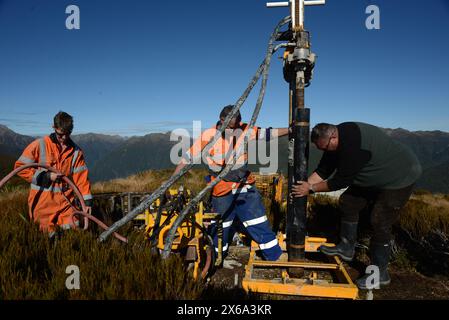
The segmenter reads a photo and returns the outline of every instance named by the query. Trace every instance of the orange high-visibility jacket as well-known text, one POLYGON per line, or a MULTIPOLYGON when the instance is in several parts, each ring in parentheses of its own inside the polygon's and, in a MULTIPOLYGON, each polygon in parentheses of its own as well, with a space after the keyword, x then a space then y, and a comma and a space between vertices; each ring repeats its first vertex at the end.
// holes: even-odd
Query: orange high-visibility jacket
MULTIPOLYGON (((46 169, 27 168, 19 173, 21 177, 31 184, 31 187, 28 200, 30 218, 39 223, 42 230, 51 232, 55 230, 55 226, 58 225, 65 229, 69 228, 73 223, 70 217, 74 210, 68 202, 74 203, 75 195, 73 191, 63 182, 54 182, 46 186, 42 186, 39 177, 46 169)), ((83 152, 73 141, 69 140, 68 145, 63 153, 54 134, 36 140, 26 147, 21 156, 15 163, 15 168, 28 164, 33 163, 45 164, 54 168, 71 179, 79 189, 85 201, 92 202, 91 188, 88 176, 88 169, 85 162, 83 152)))
MULTIPOLYGON (((246 164, 248 159, 247 150, 241 150, 244 146, 244 138, 249 129, 247 123, 240 123, 238 128, 232 130, 228 138, 226 133, 219 138, 209 151, 209 153, 205 160, 210 170, 218 173, 225 165, 231 161, 241 166, 246 164), (236 154, 240 154, 239 159, 230 159, 230 154, 234 148, 236 154)), ((214 137, 218 130, 218 125, 204 131, 187 152, 185 156, 190 161, 197 163, 202 163, 200 158, 203 149, 214 137)), ((237 183, 234 181, 228 181, 222 180, 213 188, 212 193, 215 196, 223 196, 245 184, 251 184, 255 182, 254 175, 249 175, 243 182, 237 183)), ((264 138, 265 131, 257 127, 252 127, 248 140, 252 140, 264 138)), ((212 175, 212 182, 214 178, 212 175)))

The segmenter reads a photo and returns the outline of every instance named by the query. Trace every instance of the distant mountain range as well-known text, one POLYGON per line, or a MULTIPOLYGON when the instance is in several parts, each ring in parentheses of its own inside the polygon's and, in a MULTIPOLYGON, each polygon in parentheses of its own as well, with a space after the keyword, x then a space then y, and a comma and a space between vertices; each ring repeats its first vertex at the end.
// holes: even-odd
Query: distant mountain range
MULTIPOLYGON (((170 160, 170 150, 178 141, 170 141, 170 134, 155 133, 140 137, 125 138, 120 136, 115 136, 89 133, 71 136, 72 140, 83 149, 90 172, 90 177, 92 181, 103 181, 128 176, 135 173, 150 169, 164 169, 174 167, 170 160)), ((18 134, 3 125, 0 125, 0 163, 1 167, 0 172, 3 176, 7 173, 12 170, 14 162, 20 155, 25 147, 37 138, 18 134)))
MULTIPOLYGON (((177 141, 170 141, 170 133, 154 133, 139 137, 124 138, 124 137, 89 133, 72 136, 73 140, 84 150, 91 175, 91 181, 101 181, 128 176, 149 169, 163 169, 175 167, 170 160, 170 150, 177 141)), ((418 188, 436 192, 449 193, 449 133, 440 131, 417 131, 413 132, 398 128, 400 129, 385 129, 387 134, 408 146, 415 152, 424 169, 424 173, 417 184, 418 188)), ((12 167, 14 160, 18 158, 25 147, 36 138, 18 134, 4 126, 0 124, 0 173, 4 176, 12 167)), ((280 171, 286 173, 287 163, 287 147, 288 143, 286 138, 281 138, 279 146, 280 171)), ((311 146, 310 155, 310 170, 315 169, 320 157, 321 152, 311 146)))
MULTIPOLYGON (((166 169, 174 166, 170 160, 170 150, 177 142, 170 141, 170 134, 154 133, 140 137, 133 137, 128 139, 121 143, 118 143, 115 148, 111 149, 107 152, 99 159, 91 163, 92 180, 96 181, 101 180, 109 180, 113 178, 125 177, 130 175, 150 169, 166 169)), ((83 144, 81 141, 79 144, 82 149, 83 144)), ((88 158, 88 151, 85 152, 88 158)))
POLYGON ((88 164, 92 164, 96 163, 107 154, 114 150, 119 146, 125 143, 126 139, 120 136, 115 136, 89 133, 87 134, 74 135, 72 138, 76 144, 78 144, 83 150, 85 154, 88 164))
POLYGON ((34 138, 16 133, 5 126, 0 124, 0 154, 13 156, 20 155, 24 148, 30 143, 34 140, 34 138))

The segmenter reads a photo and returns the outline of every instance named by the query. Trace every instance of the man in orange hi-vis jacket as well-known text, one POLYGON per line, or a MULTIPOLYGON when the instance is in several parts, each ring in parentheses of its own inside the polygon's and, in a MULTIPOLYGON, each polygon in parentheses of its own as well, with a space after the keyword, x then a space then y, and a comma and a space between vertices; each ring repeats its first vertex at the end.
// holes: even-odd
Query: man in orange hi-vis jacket
MULTIPOLYGON (((73 118, 65 112, 59 112, 54 118, 54 133, 34 141, 26 147, 21 156, 15 163, 15 168, 32 163, 44 164, 54 168, 71 179, 79 189, 89 211, 92 205, 91 187, 88 177, 88 171, 82 150, 69 138, 73 128, 73 118)), ((61 176, 41 168, 28 168, 18 174, 31 185, 28 201, 30 218, 34 221, 39 223, 41 230, 54 234, 57 225, 64 230, 74 227, 71 215, 74 211, 69 201, 73 204, 75 197, 74 192, 62 181, 61 176)))
MULTIPOLYGON (((243 150, 245 135, 250 129, 249 140, 256 140, 263 139, 268 141, 272 138, 280 137, 288 134, 288 128, 270 129, 263 129, 256 127, 250 128, 246 123, 242 123, 239 111, 236 116, 231 120, 222 136, 209 151, 206 159, 210 174, 211 182, 223 169, 227 163, 231 162, 236 165, 212 190, 212 204, 214 211, 221 215, 223 223, 223 255, 226 256, 228 251, 228 241, 231 234, 231 227, 234 227, 234 221, 239 220, 245 231, 259 246, 264 259, 274 261, 278 259, 282 253, 280 246, 267 218, 261 196, 255 185, 255 179, 248 168, 248 159, 247 150, 243 150), (230 158, 233 149, 237 151, 238 157, 230 158)), ((223 108, 220 114, 220 120, 217 125, 203 132, 200 138, 196 140, 191 148, 183 157, 174 172, 176 174, 191 161, 196 163, 206 145, 211 141, 224 122, 225 118, 232 110, 234 106, 230 105, 223 108)), ((211 234, 214 239, 215 252, 218 252, 218 240, 216 228, 211 227, 211 234)))

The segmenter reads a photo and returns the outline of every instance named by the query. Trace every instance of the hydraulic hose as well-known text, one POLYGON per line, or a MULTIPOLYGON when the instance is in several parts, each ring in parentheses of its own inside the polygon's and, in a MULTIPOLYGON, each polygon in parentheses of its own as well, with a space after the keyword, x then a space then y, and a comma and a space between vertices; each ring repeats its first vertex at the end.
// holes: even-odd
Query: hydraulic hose
MULTIPOLYGON (((277 37, 277 33, 273 33, 270 39, 269 51, 266 58, 264 60, 260 65, 245 91, 237 101, 233 108, 224 121, 220 129, 218 129, 213 139, 206 145, 201 153, 201 157, 206 157, 209 151, 221 137, 232 118, 234 118, 258 81, 263 73, 268 74, 267 62, 270 63, 271 57, 275 50, 273 44, 277 37)), ((167 191, 167 189, 188 172, 193 166, 195 161, 191 161, 186 166, 182 168, 178 174, 174 175, 150 195, 145 198, 139 205, 124 217, 115 223, 106 231, 101 234, 98 241, 104 241, 115 231, 135 218, 139 214, 145 210, 158 198, 167 191)), ((276 32, 284 25, 291 21, 291 17, 286 17, 280 22, 276 28, 276 32)), ((221 180, 217 178, 210 185, 212 187, 221 180)), ((231 168, 227 170, 225 168, 222 172, 226 171, 222 176, 229 172, 231 168)), ((255 114, 256 118, 259 110, 255 110, 255 114)), ((205 194, 205 192, 201 194, 201 199, 205 194)), ((265 91, 264 87, 260 91, 265 91)), ((189 206, 189 210, 194 206, 189 206)), ((211 189, 209 188, 206 192, 211 189)))
MULTIPOLYGON (((109 228, 106 224, 97 218, 92 215, 85 212, 79 211, 74 211, 76 212, 72 213, 72 222, 76 215, 80 215, 82 216, 86 219, 92 220, 94 222, 100 227, 104 230, 108 230, 109 228)), ((127 238, 115 232, 114 231, 113 236, 116 238, 121 241, 125 243, 129 243, 128 242, 127 238)))
MULTIPOLYGON (((194 165, 194 161, 192 161, 179 171, 178 174, 174 175, 157 189, 150 195, 144 198, 142 202, 133 210, 120 220, 116 222, 106 231, 100 235, 99 240, 102 241, 106 240, 113 232, 132 220, 138 215, 149 207, 153 202, 167 191, 167 189, 188 172, 194 165)), ((265 60, 259 67, 242 96, 238 99, 232 110, 228 115, 224 121, 223 124, 214 137, 205 147, 201 153, 203 157, 207 155, 212 146, 218 141, 231 120, 237 113, 258 81, 264 69, 265 60)))
MULTIPOLYGON (((84 217, 84 230, 87 230, 89 220, 91 220, 101 227, 102 229, 107 230, 108 226, 93 216, 87 213, 87 208, 85 202, 81 193, 75 184, 66 176, 54 168, 47 165, 34 163, 24 165, 17 168, 11 172, 0 181, 0 189, 13 177, 20 172, 26 169, 31 168, 43 168, 49 171, 61 176, 63 181, 66 182, 73 191, 80 202, 82 211, 77 210, 71 214, 72 227, 77 228, 74 220, 77 215, 84 217)), ((127 242, 126 238, 114 232, 114 236, 121 241, 127 242)), ((74 208, 70 202, 68 203, 74 208)))
MULTIPOLYGON (((245 133, 244 142, 244 148, 240 150, 237 156, 234 148, 230 156, 230 159, 238 159, 247 149, 250 133, 251 135, 251 129, 256 123, 264 99, 268 77, 268 74, 272 56, 275 50, 274 45, 279 31, 281 27, 290 22, 291 18, 287 16, 278 23, 269 40, 266 57, 263 64, 263 73, 262 82, 257 102, 250 121, 247 132, 245 133)), ((184 219, 190 212, 192 208, 198 204, 201 200, 223 177, 227 175, 236 164, 231 162, 225 167, 215 179, 202 190, 199 193, 196 197, 189 202, 183 212, 179 214, 167 236, 162 255, 163 259, 169 256, 176 232, 184 219)), ((227 125, 223 125, 225 129, 227 125)))

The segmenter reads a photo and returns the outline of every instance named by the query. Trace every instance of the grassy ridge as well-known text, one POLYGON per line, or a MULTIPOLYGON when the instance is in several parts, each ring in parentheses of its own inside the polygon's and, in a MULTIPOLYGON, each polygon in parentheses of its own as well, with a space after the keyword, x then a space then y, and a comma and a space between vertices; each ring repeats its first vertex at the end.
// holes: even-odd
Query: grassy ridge
MULTIPOLYGON (((423 240, 440 251, 449 250, 445 242, 444 237, 449 237, 449 195, 435 194, 422 190, 417 190, 402 210, 396 225, 400 230, 404 230, 414 239, 418 241, 423 240), (443 239, 438 236, 443 234, 443 239)), ((339 224, 340 214, 338 208, 338 201, 328 197, 320 195, 309 198, 308 215, 308 231, 311 235, 328 237, 331 241, 339 241, 339 224)), ((105 184, 98 183, 94 185, 94 191, 146 191, 153 190, 159 186, 161 182, 169 178, 172 170, 162 170, 160 171, 148 171, 132 176, 127 179, 117 179, 105 184)), ((264 205, 267 210, 270 223, 275 231, 285 231, 286 202, 280 205, 271 202, 269 198, 264 198, 264 205)), ((416 244, 411 244, 404 248, 398 248, 402 253, 401 260, 418 259, 423 270, 428 265, 431 270, 443 269, 447 262, 440 263, 444 254, 439 253, 435 260, 435 264, 442 264, 441 269, 429 265, 429 255, 411 253, 415 250, 416 244)), ((208 173, 204 170, 191 170, 177 185, 183 184, 197 193, 205 185, 203 177, 208 173)), ((363 211, 361 215, 360 236, 365 239, 369 238, 370 231, 368 211, 363 211)), ((401 238, 404 234, 394 233, 399 243, 406 245, 401 238)), ((432 248, 422 247, 420 251, 425 252, 432 248)), ((283 189, 285 199, 287 186, 285 182, 283 189)), ((405 261, 409 264, 413 261, 405 261)))
MULTIPOLYGON (((163 170, 151 170, 140 173, 124 178, 115 179, 107 182, 97 182, 92 187, 92 193, 98 193, 127 192, 151 192, 157 189, 164 181, 168 180, 173 172, 170 168, 163 170)), ((204 178, 207 174, 207 170, 191 170, 174 185, 173 188, 178 188, 181 184, 187 187, 194 193, 198 192, 207 185, 204 178)))
MULTIPOLYGON (((101 244, 96 241, 98 236, 95 232, 69 231, 55 241, 51 241, 39 231, 37 226, 27 220, 27 189, 23 187, 0 193, 0 208, 2 208, 2 219, 0 225, 0 299, 197 299, 203 297, 204 291, 203 285, 194 281, 184 270, 182 261, 174 257, 164 262, 152 253, 142 234, 132 230, 128 230, 129 244, 125 246, 113 239, 101 244), (67 290, 65 284, 68 276, 65 272, 68 265, 76 265, 80 268, 81 290, 67 290)), ((399 222, 400 226, 417 238, 424 237, 433 231, 438 230, 448 235, 449 231, 449 200, 447 196, 436 196, 425 193, 421 193, 414 196, 403 210, 399 222)), ((131 191, 140 192, 151 192, 170 176, 171 170, 144 172, 125 179, 119 179, 106 183, 98 183, 93 186, 94 193, 131 191)), ((337 224, 339 216, 336 201, 328 197, 318 196, 310 199, 309 208, 310 233, 316 235, 327 230, 337 235, 337 224)), ((206 172, 198 169, 186 175, 177 185, 183 184, 196 193, 206 184, 203 178, 206 172)), ((276 212, 285 213, 285 206, 275 208, 276 212)), ((265 206, 272 209, 269 199, 264 199, 265 206)), ((272 225, 285 225, 285 221, 278 221, 272 225)))
POLYGON ((439 194, 435 195, 429 194, 421 194, 419 195, 415 195, 410 199, 400 215, 400 225, 418 238, 426 236, 431 232, 437 230, 449 236, 449 195, 443 195, 439 194))
POLYGON ((103 244, 97 242, 97 233, 76 231, 65 232, 64 236, 52 241, 45 235, 39 231, 38 226, 22 219, 20 215, 27 217, 26 192, 15 192, 8 195, 3 195, 0 200, 2 211, 2 221, 0 225, 0 299, 164 299, 197 299, 203 291, 202 285, 194 280, 186 273, 182 263, 176 256, 164 261, 152 254, 148 245, 144 240, 142 234, 133 232, 128 235, 130 242, 126 246, 113 239, 103 244), (66 266, 75 265, 80 268, 80 290, 68 290, 65 285, 67 277, 66 266))

